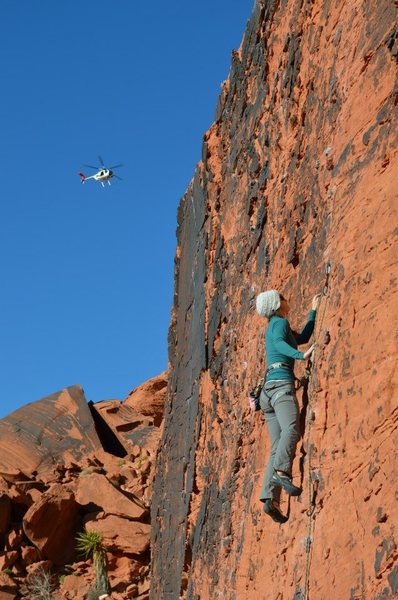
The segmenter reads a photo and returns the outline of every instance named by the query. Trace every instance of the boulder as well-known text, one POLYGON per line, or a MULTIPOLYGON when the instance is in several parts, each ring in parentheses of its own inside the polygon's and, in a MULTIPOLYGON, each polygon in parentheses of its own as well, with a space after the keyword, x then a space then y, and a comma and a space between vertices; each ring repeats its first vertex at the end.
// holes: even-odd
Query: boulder
POLYGON ((122 592, 133 582, 140 580, 140 571, 142 567, 142 563, 128 556, 113 554, 107 554, 108 561, 109 575, 112 591, 122 592))
POLYGON ((23 529, 29 540, 42 552, 43 556, 51 560, 56 564, 65 564, 75 555, 75 537, 78 521, 79 506, 76 501, 72 490, 60 484, 54 484, 47 492, 43 493, 39 500, 32 505, 25 515, 23 521, 23 529))
POLYGON ((121 457, 125 456, 133 444, 138 443, 145 446, 148 443, 147 438, 153 435, 158 436, 158 427, 154 427, 154 420, 152 416, 146 416, 138 412, 132 407, 119 400, 107 400, 91 405, 97 425, 101 430, 101 438, 104 444, 104 448, 108 451, 121 457), (123 448, 124 452, 120 450, 123 448))
POLYGON ((23 533, 21 529, 17 528, 12 528, 9 532, 6 539, 6 546, 7 550, 14 550, 19 548, 21 544, 23 537, 23 533))
POLYGON ((61 587, 62 595, 63 598, 67 598, 70 600, 81 600, 86 597, 86 595, 89 591, 93 584, 94 580, 94 572, 89 579, 78 575, 76 572, 75 574, 66 575, 63 579, 61 587))
POLYGON ((130 521, 114 515, 110 515, 100 520, 88 520, 85 524, 86 529, 90 531, 96 531, 102 533, 104 547, 109 551, 113 551, 137 555, 143 554, 148 551, 149 547, 150 525, 135 521, 130 521))
POLYGON ((43 560, 26 566, 26 571, 28 575, 28 580, 33 577, 40 576, 44 573, 52 572, 51 571, 53 568, 53 562, 50 560, 43 560))
POLYGON ((165 398, 167 387, 167 373, 163 373, 157 377, 151 379, 132 391, 124 401, 116 400, 107 400, 90 405, 98 429, 101 433, 101 438, 105 450, 122 457, 131 450, 133 446, 137 445, 155 450, 159 442, 160 428, 163 419, 165 398))
POLYGON ((99 439, 81 386, 75 385, 37 401, 26 405, 0 420, 0 473, 5 479, 13 481, 25 480, 33 474, 43 474, 52 470, 54 463, 64 463, 68 460, 80 460, 86 455, 101 447, 99 439))
POLYGON ((130 406, 143 415, 153 417, 155 425, 159 427, 163 419, 165 402, 168 380, 168 374, 166 370, 160 375, 149 380, 131 391, 125 400, 125 405, 130 406))
MULTIPOLYGON (((113 486, 104 475, 93 473, 88 475, 82 475, 78 478, 76 497, 76 501, 83 506, 93 505, 106 514, 119 516, 138 520, 143 518, 146 513, 146 509, 133 500, 128 498, 113 486)), ((95 507, 90 507, 92 511, 95 507)))
POLYGON ((31 563, 39 562, 41 558, 41 553, 39 549, 35 547, 31 546, 22 546, 21 549, 21 557, 23 564, 28 565, 33 564, 31 563))

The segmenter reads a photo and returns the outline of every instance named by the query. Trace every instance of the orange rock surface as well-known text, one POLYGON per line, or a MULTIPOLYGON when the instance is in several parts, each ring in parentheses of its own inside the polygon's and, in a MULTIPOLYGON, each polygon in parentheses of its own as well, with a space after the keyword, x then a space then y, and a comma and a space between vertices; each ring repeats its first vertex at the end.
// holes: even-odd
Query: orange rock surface
POLYGON ((125 404, 131 407, 141 414, 148 416, 153 417, 155 425, 159 425, 163 421, 164 407, 164 395, 166 391, 168 378, 167 376, 167 372, 163 372, 162 374, 149 380, 137 388, 131 391, 125 400, 125 404), (151 402, 148 402, 148 398, 150 398, 151 402))
POLYGON ((113 515, 109 515, 103 519, 89 520, 85 523, 87 530, 100 532, 103 536, 103 540, 104 546, 108 549, 128 554, 137 555, 144 553, 149 550, 149 539, 150 525, 134 521, 130 521, 113 515))
POLYGON ((0 475, 0 600, 32 596, 33 587, 39 579, 43 594, 49 592, 40 578, 52 576, 55 587, 52 597, 56 600, 83 600, 92 588, 95 576, 91 559, 80 555, 76 548, 76 535, 86 529, 103 532, 103 546, 107 551, 109 581, 111 586, 110 599, 115 600, 138 596, 142 600, 148 599, 150 525, 149 511, 153 469, 162 423, 159 417, 161 394, 165 397, 165 373, 145 384, 145 391, 136 390, 146 408, 145 414, 121 401, 107 401, 88 405, 80 386, 74 386, 49 397, 27 405, 0 421, 1 440, 0 475), (134 443, 130 432, 137 432, 134 443))
POLYGON ((128 498, 122 493, 109 481, 105 475, 94 473, 80 476, 77 483, 76 500, 79 504, 90 506, 92 511, 94 507, 99 511, 103 511, 107 514, 111 514, 138 520, 142 519, 147 512, 143 506, 135 502, 133 498, 128 498))
POLYGON ((35 402, 28 404, 0 420, 0 475, 11 481, 24 480, 33 473, 43 474, 52 470, 54 464, 60 460, 65 463, 69 460, 79 461, 92 452, 101 447, 81 386, 76 385, 35 402))
MULTIPOLYGON (((179 207, 174 308, 169 338, 169 395, 152 501, 152 600, 183 597, 192 600, 268 600, 391 599, 398 594, 397 389, 397 299, 398 47, 397 4, 391 0, 365 1, 257 1, 240 49, 233 53, 229 78, 223 85, 214 123, 204 137, 202 159, 179 207), (270 443, 261 414, 250 413, 246 394, 264 372, 264 332, 267 324, 253 310, 257 293, 274 287, 289 298, 292 309, 290 320, 294 328, 304 323, 314 293, 325 291, 317 318, 315 364, 308 388, 298 392, 304 433, 294 465, 294 479, 303 485, 303 495, 291 501, 289 522, 281 527, 264 514, 258 497, 270 443), (326 287, 325 265, 332 266, 326 287)), ((303 364, 296 366, 301 376, 303 364)))
POLYGON ((32 505, 26 513, 23 520, 23 528, 26 536, 42 553, 43 557, 59 564, 64 564, 73 558, 75 551, 75 538, 78 520, 78 512, 79 508, 72 490, 61 484, 55 484, 32 505))

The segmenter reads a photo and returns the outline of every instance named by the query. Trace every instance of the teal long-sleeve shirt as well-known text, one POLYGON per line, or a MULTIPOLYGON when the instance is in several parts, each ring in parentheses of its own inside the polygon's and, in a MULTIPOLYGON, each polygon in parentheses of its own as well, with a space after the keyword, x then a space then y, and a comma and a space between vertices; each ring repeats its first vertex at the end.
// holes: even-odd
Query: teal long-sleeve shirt
POLYGON ((276 368, 271 370, 266 377, 266 381, 279 380, 285 380, 294 381, 294 364, 295 360, 304 360, 304 353, 296 349, 298 345, 303 344, 308 342, 314 330, 316 311, 311 309, 307 322, 300 333, 293 333, 287 319, 276 315, 271 317, 269 323, 265 336, 266 355, 267 367, 275 363, 284 362, 289 367, 276 368))

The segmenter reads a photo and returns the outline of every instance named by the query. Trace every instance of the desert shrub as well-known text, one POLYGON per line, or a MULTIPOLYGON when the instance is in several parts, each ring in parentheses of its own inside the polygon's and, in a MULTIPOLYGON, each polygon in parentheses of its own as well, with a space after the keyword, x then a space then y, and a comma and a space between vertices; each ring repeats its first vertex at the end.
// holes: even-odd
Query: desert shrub
POLYGON ((23 595, 31 600, 53 600, 52 592, 55 588, 53 581, 53 577, 50 572, 42 568, 36 571, 36 573, 29 577, 22 591, 23 595))

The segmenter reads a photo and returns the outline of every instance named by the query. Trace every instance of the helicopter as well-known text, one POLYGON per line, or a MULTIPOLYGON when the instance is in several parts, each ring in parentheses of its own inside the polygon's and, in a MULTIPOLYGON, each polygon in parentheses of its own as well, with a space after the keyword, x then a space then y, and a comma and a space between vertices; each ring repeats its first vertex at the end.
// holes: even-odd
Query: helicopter
POLYGON ((114 177, 120 180, 123 180, 119 176, 114 173, 113 170, 114 169, 124 166, 123 164, 118 164, 113 166, 109 168, 106 167, 102 158, 99 154, 98 156, 100 166, 94 166, 86 164, 82 166, 84 166, 93 169, 97 171, 94 175, 88 176, 81 172, 78 173, 81 179, 81 183, 85 183, 86 180, 93 179, 101 183, 102 187, 106 187, 104 183, 106 181, 110 187, 111 183, 110 180, 114 177))

